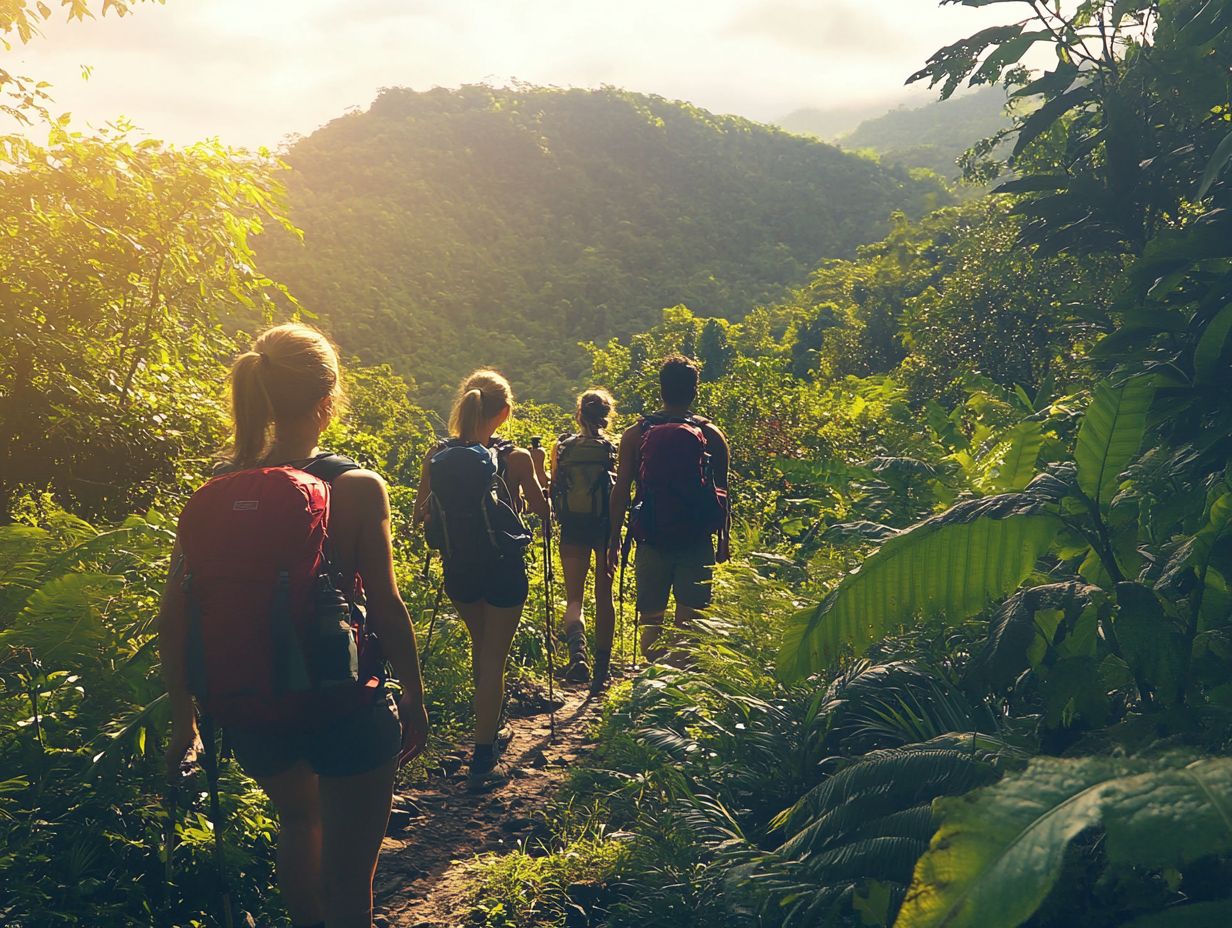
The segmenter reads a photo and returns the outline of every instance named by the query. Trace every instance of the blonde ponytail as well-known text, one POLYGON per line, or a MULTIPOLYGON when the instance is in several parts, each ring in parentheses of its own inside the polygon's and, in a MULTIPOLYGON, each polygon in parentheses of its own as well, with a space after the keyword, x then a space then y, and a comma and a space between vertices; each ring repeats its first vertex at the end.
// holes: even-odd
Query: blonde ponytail
POLYGON ((238 467, 254 467, 263 463, 270 447, 273 427, 281 423, 294 423, 319 413, 324 400, 329 399, 327 410, 330 415, 340 414, 343 406, 341 373, 336 350, 325 336, 311 327, 296 322, 270 328, 257 338, 249 351, 236 358, 230 374, 233 439, 228 458, 238 467))
POLYGON ((498 371, 480 370, 471 374, 461 385, 454 403, 449 422, 450 435, 459 438, 475 438, 482 432, 485 425, 513 403, 513 394, 508 382, 498 371))
POLYGON ((269 443, 269 434, 273 419, 273 411, 267 390, 263 381, 262 354, 250 350, 237 358, 232 368, 230 378, 234 435, 232 456, 234 464, 244 467, 253 466, 263 458, 269 443))

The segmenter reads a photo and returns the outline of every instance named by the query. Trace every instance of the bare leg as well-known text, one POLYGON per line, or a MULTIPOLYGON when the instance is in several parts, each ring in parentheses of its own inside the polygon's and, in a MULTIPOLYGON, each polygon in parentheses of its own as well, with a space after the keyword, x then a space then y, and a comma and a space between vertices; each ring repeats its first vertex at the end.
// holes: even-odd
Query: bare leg
POLYGON ((616 614, 613 599, 613 580, 602 567, 607 553, 603 551, 595 551, 596 565, 594 585, 595 609, 595 650, 611 651, 614 639, 616 614))
POLYGON ((658 643, 662 634, 662 624, 665 614, 665 610, 653 613, 644 613, 639 616, 639 622, 641 627, 640 638, 640 644, 643 655, 650 661, 658 661, 666 652, 666 648, 658 643))
POLYGON ((695 608, 677 603, 675 608, 674 621, 675 626, 680 629, 687 629, 691 628, 695 620, 703 615, 702 611, 695 608))
POLYGON ((282 897, 294 925, 312 925, 322 921, 325 914, 321 888, 322 852, 322 823, 317 776, 307 764, 301 763, 284 772, 257 781, 276 808, 280 824, 277 857, 277 878, 282 897))
POLYGON ((468 604, 454 603, 455 608, 465 624, 471 640, 472 680, 474 686, 473 707, 476 719, 479 714, 479 672, 483 642, 487 625, 486 620, 486 604, 482 601, 468 604))
POLYGON ((475 744, 492 744, 495 740, 502 707, 505 688, 505 665, 523 607, 500 608, 484 604, 484 630, 478 658, 478 683, 475 702, 475 744))
POLYGON ((562 623, 563 628, 567 636, 572 628, 583 624, 583 606, 585 583, 590 564, 591 551, 574 546, 561 544, 560 548, 565 584, 567 604, 562 623))
MULTIPOLYGON (((686 631, 692 628, 696 619, 702 617, 703 613, 695 608, 681 604, 677 601, 674 616, 674 625, 677 630, 686 631)), ((677 667, 688 667, 692 662, 692 652, 680 646, 681 635, 673 635, 675 646, 666 658, 667 662, 677 667)))
POLYGON ((396 761, 392 760, 373 771, 350 777, 320 777, 320 799, 323 836, 322 875, 325 890, 325 928, 372 928, 372 884, 390 812, 396 761))

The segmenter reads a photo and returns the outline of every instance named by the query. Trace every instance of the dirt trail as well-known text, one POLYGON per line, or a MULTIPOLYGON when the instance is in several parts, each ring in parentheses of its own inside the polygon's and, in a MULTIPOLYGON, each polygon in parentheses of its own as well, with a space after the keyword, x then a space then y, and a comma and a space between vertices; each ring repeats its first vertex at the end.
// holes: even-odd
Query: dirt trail
POLYGON ((542 819, 536 815, 553 797, 569 766, 594 746, 590 734, 603 700, 588 699, 587 687, 558 687, 557 694, 565 703, 556 713, 556 737, 551 739, 547 712, 508 721, 514 733, 505 755, 515 774, 509 783, 486 794, 472 795, 465 790, 465 764, 461 753, 450 756, 443 772, 395 797, 395 812, 384 847, 376 882, 376 909, 389 928, 452 928, 463 925, 467 914, 465 864, 480 852, 511 852, 522 839, 540 834, 542 819))

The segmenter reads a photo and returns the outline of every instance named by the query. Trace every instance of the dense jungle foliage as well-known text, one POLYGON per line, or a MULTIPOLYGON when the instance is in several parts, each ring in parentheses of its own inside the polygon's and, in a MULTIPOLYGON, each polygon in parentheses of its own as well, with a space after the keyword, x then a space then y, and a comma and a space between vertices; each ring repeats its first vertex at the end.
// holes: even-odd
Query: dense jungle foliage
POLYGON ((385 89, 368 110, 338 118, 288 150, 289 215, 305 235, 273 237, 260 245, 263 268, 288 286, 328 326, 346 350, 387 362, 422 385, 428 406, 442 407, 454 385, 477 361, 512 370, 535 370, 523 392, 532 398, 566 403, 587 372, 579 341, 629 337, 653 324, 661 307, 684 303, 700 312, 733 320, 803 281, 819 258, 844 256, 885 233, 891 211, 917 216, 949 199, 940 183, 735 117, 716 116, 694 106, 613 89, 596 91, 470 86, 455 90, 385 89), (470 347, 485 344, 482 359, 470 347))
MULTIPOLYGON (((725 426, 732 441, 738 554, 719 574, 714 612, 680 643, 694 667, 651 666, 610 693, 595 755, 575 768, 541 839, 474 863, 473 925, 1148 927, 1225 925, 1232 916, 1232 409, 1227 402, 1232 356, 1232 0, 1095 0, 1058 6, 1002 0, 1005 22, 940 50, 916 76, 950 94, 963 84, 1002 84, 1018 101, 1004 166, 974 154, 966 168, 980 182, 1013 172, 991 195, 918 218, 893 217, 883 240, 817 266, 802 287, 732 320, 703 305, 673 305, 640 330, 596 335, 587 349, 592 380, 614 388, 626 417, 653 403, 655 360, 672 349, 697 357, 704 371, 699 408, 725 426), (1018 65, 1031 49, 1055 51, 1042 74, 1018 65)), ((288 296, 250 255, 258 228, 290 228, 278 164, 214 145, 182 149, 133 141, 125 131, 77 135, 65 121, 46 147, 4 139, 0 377, 0 849, 0 921, 13 926, 210 923, 209 831, 198 799, 180 816, 166 806, 157 745, 166 729, 149 630, 176 509, 222 440, 220 380, 240 321, 286 311, 288 296)), ((405 527, 414 471, 438 424, 414 402, 415 385, 389 367, 355 365, 351 371, 352 414, 330 438, 392 481, 403 590, 425 638, 436 582, 422 577, 422 542, 405 527)), ((275 924, 269 810, 245 778, 226 768, 231 878, 245 908, 275 924)), ((426 666, 438 751, 464 725, 468 673, 457 623, 438 624, 426 666)), ((0 73, 9 107, 33 122, 49 117, 33 82, 0 73)), ((559 406, 519 407, 513 435, 550 434, 568 421, 559 406)), ((542 678, 542 642, 527 621, 513 650, 519 677, 542 678)), ((536 367, 508 368, 516 387, 534 381, 536 367)))

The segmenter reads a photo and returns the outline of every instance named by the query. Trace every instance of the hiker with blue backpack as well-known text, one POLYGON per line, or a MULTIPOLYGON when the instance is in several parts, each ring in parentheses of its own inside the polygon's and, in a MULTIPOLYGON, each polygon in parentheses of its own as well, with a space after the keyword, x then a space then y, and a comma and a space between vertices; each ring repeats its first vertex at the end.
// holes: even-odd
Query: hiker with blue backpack
POLYGON ((562 622, 570 660, 565 672, 566 682, 589 683, 591 695, 598 695, 608 683, 615 626, 615 611, 612 598, 613 574, 608 566, 606 554, 610 530, 610 497, 615 478, 617 450, 605 431, 614 412, 614 399, 606 390, 592 388, 579 395, 574 413, 578 431, 561 435, 553 449, 551 463, 551 494, 553 514, 560 527, 559 549, 566 587, 566 607, 562 622), (594 566, 595 644, 593 669, 588 661, 583 607, 585 586, 593 558, 594 566))
MULTIPOLYGON (((234 441, 217 475, 191 496, 181 516, 159 617, 159 647, 173 723, 165 761, 173 779, 201 754, 209 781, 220 881, 222 843, 214 730, 220 724, 240 765, 268 795, 279 817, 277 872, 282 897, 296 928, 372 928, 372 883, 390 811, 396 766, 424 749, 428 724, 413 626, 395 583, 388 494, 382 478, 318 447, 322 430, 342 411, 342 382, 336 351, 324 336, 305 325, 287 324, 266 331, 234 362, 230 377, 234 441), (402 685, 397 704, 384 685, 386 660, 402 685)), ((224 924, 233 921, 223 882, 224 924)))
POLYGON ((727 487, 730 450, 726 438, 715 424, 693 413, 699 379, 696 363, 678 354, 663 360, 659 372, 661 408, 625 430, 621 437, 616 480, 612 493, 608 559, 610 571, 614 572, 628 546, 622 546, 621 532, 635 482, 638 490, 630 515, 629 533, 636 542, 635 569, 640 649, 648 660, 659 660, 669 651, 660 641, 669 598, 675 596, 674 626, 685 630, 711 603, 714 564, 728 559, 730 515, 727 487))
POLYGON ((507 379, 493 370, 477 370, 460 387, 450 418, 450 438, 437 446, 424 463, 415 516, 424 525, 428 544, 442 555, 445 591, 470 634, 474 689, 475 745, 467 780, 468 790, 483 791, 507 781, 510 772, 500 755, 509 733, 499 726, 504 697, 506 660, 530 589, 525 558, 532 537, 519 515, 528 507, 547 529, 550 517, 549 502, 530 452, 494 435, 513 413, 513 394, 507 379))

